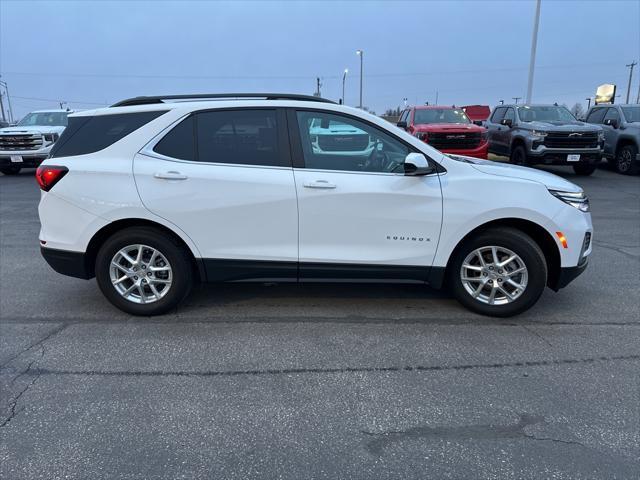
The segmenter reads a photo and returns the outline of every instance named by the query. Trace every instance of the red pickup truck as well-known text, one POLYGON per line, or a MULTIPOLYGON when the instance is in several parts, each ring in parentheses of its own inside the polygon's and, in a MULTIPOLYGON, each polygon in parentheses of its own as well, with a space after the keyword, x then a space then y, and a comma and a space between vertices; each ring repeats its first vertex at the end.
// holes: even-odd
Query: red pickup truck
POLYGON ((488 154, 487 132, 486 128, 473 124, 463 110, 454 106, 426 106, 407 107, 400 116, 396 126, 404 129, 408 132, 444 153, 448 153, 486 159, 488 154))

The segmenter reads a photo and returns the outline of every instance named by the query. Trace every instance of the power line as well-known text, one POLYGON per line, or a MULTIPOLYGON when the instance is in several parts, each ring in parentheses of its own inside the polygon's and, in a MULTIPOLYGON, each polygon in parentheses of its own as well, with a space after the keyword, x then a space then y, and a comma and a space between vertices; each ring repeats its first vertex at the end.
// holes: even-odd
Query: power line
POLYGON ((27 97, 12 95, 11 98, 21 99, 25 100, 42 101, 57 103, 63 102, 64 103, 72 103, 85 105, 108 106, 108 104, 104 103, 94 102, 90 101, 68 100, 53 99, 47 98, 27 97))

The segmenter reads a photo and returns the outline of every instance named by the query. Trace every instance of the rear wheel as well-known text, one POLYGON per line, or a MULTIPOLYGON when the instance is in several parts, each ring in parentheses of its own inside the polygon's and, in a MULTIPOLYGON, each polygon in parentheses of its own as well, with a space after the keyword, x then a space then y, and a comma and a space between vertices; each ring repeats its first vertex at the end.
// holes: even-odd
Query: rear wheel
POLYGON ((579 163, 572 166, 574 171, 577 175, 586 176, 591 175, 596 169, 596 165, 594 164, 583 163, 579 163))
POLYGON ((614 167, 618 173, 629 175, 640 173, 640 163, 636 160, 638 152, 638 148, 634 145, 629 144, 619 148, 615 158, 614 167))
POLYGON ((15 166, 9 166, 5 167, 0 167, 0 172, 4 174, 5 175, 14 175, 18 174, 21 170, 21 167, 15 166))
POLYGON ((102 292, 111 303, 123 311, 135 315, 158 315, 176 307, 188 294, 192 287, 193 279, 190 257, 183 247, 171 238, 156 229, 147 227, 133 227, 116 233, 105 242, 97 254, 95 267, 97 282, 102 292))
POLYGON ((460 303, 472 311, 489 316, 504 317, 512 316, 525 311, 537 302, 547 283, 547 266, 543 252, 533 239, 519 230, 505 227, 487 230, 468 240, 457 250, 447 272, 447 280, 455 296, 460 303))
POLYGON ((517 145, 512 151, 510 158, 510 163, 517 165, 527 165, 527 155, 525 147, 521 145, 517 145))

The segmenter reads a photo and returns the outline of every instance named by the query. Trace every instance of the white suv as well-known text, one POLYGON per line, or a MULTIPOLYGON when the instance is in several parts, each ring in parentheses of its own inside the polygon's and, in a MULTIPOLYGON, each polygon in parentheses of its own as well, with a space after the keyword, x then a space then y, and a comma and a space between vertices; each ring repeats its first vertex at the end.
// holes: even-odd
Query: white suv
POLYGON ((591 250, 592 226, 587 198, 579 187, 554 175, 532 169, 443 154, 418 139, 374 115, 315 97, 278 94, 230 94, 134 98, 103 109, 71 115, 68 127, 36 174, 42 190, 39 212, 41 223, 40 242, 43 256, 57 272, 85 279, 95 277, 104 295, 118 308, 136 315, 156 315, 176 307, 189 292, 194 282, 417 282, 439 287, 446 283, 463 305, 479 313, 497 316, 511 316, 532 307, 546 286, 558 291, 584 270, 591 250), (318 123, 366 133, 374 146, 367 156, 358 151, 326 152, 313 147, 318 123))

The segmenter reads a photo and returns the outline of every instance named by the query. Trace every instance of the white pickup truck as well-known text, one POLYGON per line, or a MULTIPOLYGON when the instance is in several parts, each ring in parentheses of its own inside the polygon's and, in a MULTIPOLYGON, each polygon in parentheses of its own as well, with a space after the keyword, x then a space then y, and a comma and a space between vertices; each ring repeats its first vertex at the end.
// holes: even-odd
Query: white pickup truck
POLYGON ((52 147, 67 126, 67 116, 73 111, 67 110, 40 110, 29 113, 15 126, 0 129, 0 172, 6 175, 18 174, 22 168, 30 168, 39 166, 42 161, 47 158, 52 147))

